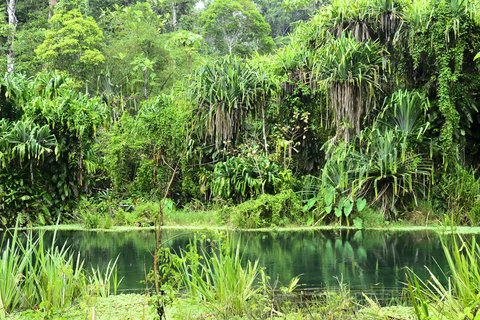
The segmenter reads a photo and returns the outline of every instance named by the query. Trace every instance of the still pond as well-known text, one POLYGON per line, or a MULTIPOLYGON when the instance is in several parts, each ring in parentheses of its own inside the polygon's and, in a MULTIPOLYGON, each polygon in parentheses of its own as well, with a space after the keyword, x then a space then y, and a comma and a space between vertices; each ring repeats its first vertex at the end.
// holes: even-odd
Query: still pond
MULTIPOLYGON (((278 280, 278 284, 288 284, 291 278, 299 275, 304 289, 315 288, 339 288, 339 281, 347 285, 353 291, 371 292, 379 296, 394 296, 403 290, 406 272, 405 267, 409 267, 424 279, 428 279, 428 272, 425 267, 440 275, 440 268, 447 271, 447 264, 443 251, 439 234, 426 232, 342 231, 297 231, 283 232, 232 232, 231 237, 235 242, 240 241, 244 259, 258 260, 273 281, 278 280)), ((156 234, 152 231, 112 232, 58 231, 56 243, 60 245, 66 242, 70 249, 81 254, 85 262, 85 266, 90 270, 90 265, 104 267, 118 256, 118 276, 123 279, 119 289, 140 291, 144 287, 145 271, 150 269, 156 234)), ((167 246, 177 251, 186 247, 192 237, 203 235, 196 231, 164 231, 163 237, 167 246)), ((53 237, 53 232, 45 232, 45 239, 48 244, 53 237)))

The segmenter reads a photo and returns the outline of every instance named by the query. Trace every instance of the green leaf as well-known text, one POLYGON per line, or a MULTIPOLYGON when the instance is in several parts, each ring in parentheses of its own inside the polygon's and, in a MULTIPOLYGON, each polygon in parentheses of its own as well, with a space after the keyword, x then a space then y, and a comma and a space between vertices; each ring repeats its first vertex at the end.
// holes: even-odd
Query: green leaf
POLYGON ((333 188, 327 188, 325 196, 325 202, 327 206, 332 204, 334 199, 335 191, 335 189, 333 188))
POLYGON ((309 211, 315 204, 317 199, 316 198, 312 198, 312 200, 311 198, 303 208, 302 211, 305 212, 309 211))
POLYGON ((339 218, 342 216, 342 208, 340 207, 336 207, 335 210, 335 216, 339 218))
POLYGON ((330 206, 326 206, 325 209, 326 213, 329 214, 331 213, 332 209, 332 205, 328 205, 330 206))
POLYGON ((356 204, 358 212, 360 212, 365 208, 366 204, 366 199, 362 198, 358 198, 360 199, 357 199, 356 204))
POLYGON ((363 222, 362 218, 358 217, 354 219, 353 222, 355 227, 359 229, 362 229, 363 227, 363 222))
POLYGON ((354 201, 348 200, 344 202, 344 213, 346 217, 348 217, 352 211, 353 207, 353 202, 354 201))

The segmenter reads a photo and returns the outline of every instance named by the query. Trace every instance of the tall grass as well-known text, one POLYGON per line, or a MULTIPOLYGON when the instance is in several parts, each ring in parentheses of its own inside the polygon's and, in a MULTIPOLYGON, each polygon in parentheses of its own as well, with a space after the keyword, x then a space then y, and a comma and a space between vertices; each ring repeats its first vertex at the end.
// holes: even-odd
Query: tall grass
POLYGON ((123 279, 124 278, 118 279, 116 264, 117 264, 119 256, 118 255, 115 261, 109 261, 105 270, 103 274, 99 267, 91 269, 91 276, 89 276, 89 283, 92 285, 94 292, 97 295, 103 297, 109 297, 113 286, 113 294, 116 295, 119 286, 123 279))
POLYGON ((198 241, 194 240, 190 245, 188 252, 184 251, 180 254, 183 262, 180 266, 180 271, 182 275, 182 280, 190 296, 203 300, 212 308, 224 316, 240 315, 245 314, 249 306, 249 302, 252 302, 259 292, 260 288, 256 286, 260 279, 261 269, 258 264, 258 260, 254 262, 248 261, 245 267, 242 262, 242 257, 240 253, 240 242, 236 246, 229 240, 219 244, 218 250, 213 249, 209 252, 205 249, 198 250, 198 241))
POLYGON ((45 248, 43 239, 40 235, 37 248, 35 246, 32 270, 30 270, 30 275, 35 283, 37 294, 35 302, 47 310, 57 309, 70 304, 83 293, 86 287, 86 282, 85 275, 83 271, 83 261, 78 253, 74 262, 74 255, 65 244, 61 247, 57 246, 55 242, 55 236, 50 248, 45 248))
POLYGON ((410 270, 407 278, 408 282, 408 290, 418 319, 476 319, 480 319, 480 246, 474 238, 470 243, 465 241, 461 238, 458 240, 454 237, 453 244, 450 248, 443 239, 442 244, 448 262, 449 272, 446 283, 443 282, 429 270, 430 275, 430 279, 426 282, 420 279, 410 270))
POLYGON ((21 304, 22 298, 22 283, 27 283, 25 274, 29 274, 25 272, 30 262, 33 249, 33 240, 29 237, 26 247, 18 246, 17 237, 19 236, 15 230, 12 240, 3 238, 1 247, 2 251, 0 257, 0 316, 4 317, 6 313, 16 308, 21 304))
POLYGON ((24 239, 20 238, 16 228, 12 234, 5 235, 1 243, 0 250, 0 318, 4 318, 8 314, 14 311, 29 309, 40 309, 50 314, 70 305, 83 295, 91 294, 105 296, 110 295, 110 287, 114 286, 114 293, 120 282, 116 279, 116 262, 109 262, 106 273, 102 275, 98 270, 93 270, 93 275, 89 277, 83 267, 84 263, 79 253, 75 255, 66 245, 58 246, 55 241, 55 236, 50 246, 46 247, 43 240, 43 233, 36 238, 29 232, 24 239))

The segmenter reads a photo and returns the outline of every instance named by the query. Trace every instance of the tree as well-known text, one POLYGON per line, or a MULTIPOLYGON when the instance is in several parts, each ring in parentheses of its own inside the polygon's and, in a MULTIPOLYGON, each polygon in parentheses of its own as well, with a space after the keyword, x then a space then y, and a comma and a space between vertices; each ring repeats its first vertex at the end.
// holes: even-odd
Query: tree
POLYGON ((164 28, 165 18, 157 14, 149 3, 144 2, 127 7, 114 6, 112 11, 105 15, 102 19, 107 40, 107 44, 105 52, 107 70, 104 75, 112 85, 112 87, 116 87, 116 93, 128 97, 143 97, 166 81, 161 75, 170 60, 160 32, 164 28))
POLYGON ((318 6, 319 1, 314 1, 311 6, 292 6, 292 2, 287 0, 252 0, 259 6, 259 10, 262 15, 271 28, 271 36, 277 43, 283 39, 281 38, 287 37, 293 30, 295 22, 303 21, 307 21, 316 10, 314 6, 318 6))
POLYGON ((375 90, 379 85, 378 77, 382 62, 382 55, 383 51, 380 44, 369 40, 364 43, 358 42, 351 36, 344 33, 337 39, 333 38, 318 50, 318 60, 315 72, 322 89, 326 90, 329 99, 329 103, 335 115, 338 136, 342 136, 347 142, 350 138, 353 130, 356 134, 360 134, 363 119, 375 99, 375 90))
POLYGON ((273 40, 270 35, 271 30, 269 25, 265 21, 264 17, 258 11, 255 4, 248 0, 229 1, 227 0, 214 0, 203 14, 201 18, 201 22, 203 26, 203 32, 205 40, 212 45, 217 53, 222 54, 234 54, 246 55, 254 51, 259 51, 263 53, 268 52, 273 48, 274 44, 273 40))
POLYGON ((329 1, 308 0, 283 0, 283 5, 286 9, 291 11, 296 10, 307 10, 311 12, 315 12, 317 10, 321 7, 323 3, 327 2, 329 1))
POLYGON ((195 0, 184 0, 180 1, 176 0, 153 0, 152 2, 160 7, 160 12, 165 16, 169 15, 169 19, 170 29, 174 31, 179 29, 179 24, 181 24, 183 17, 188 15, 192 12, 195 5, 197 1, 195 0))
POLYGON ((94 182, 93 177, 100 164, 100 158, 96 153, 94 146, 99 129, 108 126, 110 111, 100 98, 91 98, 75 91, 76 84, 73 80, 57 73, 41 73, 32 79, 20 74, 7 75, 0 80, 0 89, 3 97, 0 109, 0 182, 0 225, 14 225, 17 215, 31 221, 37 219, 44 222, 54 220, 58 212, 69 209, 73 201, 78 199, 80 195, 88 193, 90 185, 94 182))
POLYGON ((267 152, 267 146, 265 124, 265 107, 267 103, 275 94, 278 89, 276 86, 277 80, 273 75, 262 70, 252 63, 233 56, 225 56, 225 57, 198 70, 193 77, 191 96, 196 98, 195 103, 198 107, 197 127, 199 134, 205 141, 214 143, 217 151, 230 146, 234 146, 241 142, 246 131, 245 126, 251 115, 261 116, 265 151, 267 152))
POLYGON ((192 55, 198 48, 202 46, 204 40, 202 36, 189 31, 181 30, 174 33, 172 37, 167 41, 167 45, 172 46, 176 46, 184 48, 186 54, 186 58, 187 68, 191 69, 192 65, 191 61, 192 55))
POLYGON ((49 7, 50 11, 49 9, 49 19, 51 19, 54 13, 54 9, 57 4, 57 0, 50 0, 49 7))
POLYGON ((93 70, 93 68, 102 64, 105 60, 104 56, 100 50, 102 46, 103 34, 95 21, 92 17, 86 17, 77 10, 72 10, 67 12, 61 11, 54 14, 50 21, 52 27, 45 34, 45 40, 35 51, 39 59, 51 68, 67 71, 80 78, 85 78, 88 72, 93 70))
POLYGON ((16 17, 16 12, 17 0, 8 0, 7 5, 8 22, 9 26, 9 31, 7 47, 7 70, 9 74, 12 74, 14 70, 14 64, 15 62, 14 57, 14 53, 13 49, 12 49, 15 37, 15 33, 17 26, 18 21, 16 17))

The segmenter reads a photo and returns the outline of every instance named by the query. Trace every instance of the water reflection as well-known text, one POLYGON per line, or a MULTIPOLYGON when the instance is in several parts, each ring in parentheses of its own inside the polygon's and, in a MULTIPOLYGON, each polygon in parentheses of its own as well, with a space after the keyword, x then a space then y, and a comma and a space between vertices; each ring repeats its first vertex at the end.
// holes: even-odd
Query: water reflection
MULTIPOLYGON (((428 275, 425 266, 438 273, 438 266, 446 269, 447 265, 438 235, 425 232, 397 232, 393 233, 366 231, 304 231, 300 232, 232 232, 232 240, 241 242, 244 253, 244 257, 253 260, 258 258, 272 280, 278 279, 280 284, 287 284, 292 277, 301 274, 301 282, 311 287, 338 287, 338 282, 342 281, 354 289, 371 290, 400 288, 405 280, 405 266, 409 267, 425 279, 428 275)), ((104 232, 60 231, 57 235, 57 243, 62 244, 66 241, 72 250, 81 252, 87 266, 105 265, 119 255, 118 266, 119 276, 124 278, 121 288, 128 289, 141 289, 145 286, 140 282, 145 279, 145 271, 151 267, 152 255, 154 248, 154 233, 146 231, 114 233, 104 232)), ((169 231, 165 233, 166 245, 176 250, 184 248, 195 233, 182 231, 169 231)), ((45 232, 46 243, 52 242, 53 232, 45 232)))

